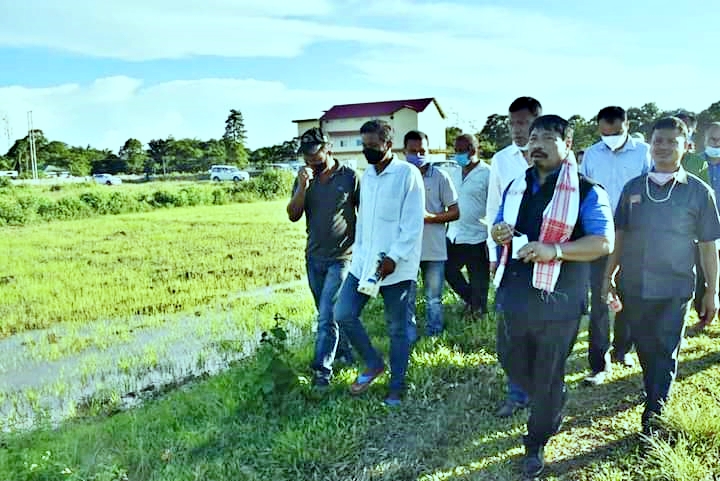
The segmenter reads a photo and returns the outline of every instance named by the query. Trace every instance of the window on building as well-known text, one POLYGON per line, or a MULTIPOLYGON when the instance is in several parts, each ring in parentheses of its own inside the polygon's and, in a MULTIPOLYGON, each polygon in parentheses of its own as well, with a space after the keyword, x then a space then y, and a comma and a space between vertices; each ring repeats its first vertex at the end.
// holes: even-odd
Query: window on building
POLYGON ((363 139, 356 139, 356 146, 361 146, 363 145, 362 140, 363 139))
POLYGON ((345 147, 345 141, 343 140, 342 139, 339 143, 340 147, 345 147))

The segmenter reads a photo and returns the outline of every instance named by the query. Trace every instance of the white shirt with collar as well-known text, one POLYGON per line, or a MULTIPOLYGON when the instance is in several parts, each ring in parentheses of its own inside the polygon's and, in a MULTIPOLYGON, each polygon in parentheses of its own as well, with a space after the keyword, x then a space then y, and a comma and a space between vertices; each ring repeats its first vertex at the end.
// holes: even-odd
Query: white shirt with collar
POLYGON ((350 273, 361 281, 363 277, 374 272, 380 253, 384 252, 396 263, 395 271, 380 282, 380 286, 392 285, 404 281, 417 279, 422 246, 425 206, 425 190, 422 175, 416 167, 394 157, 381 173, 377 174, 375 167, 371 165, 365 170, 360 183, 360 200, 350 273))
POLYGON ((459 219, 448 224, 447 238, 454 244, 479 244, 486 241, 488 237, 488 228, 482 221, 486 216, 486 207, 488 191, 489 174, 490 168, 484 161, 480 160, 474 168, 463 178, 463 169, 452 169, 451 178, 458 194, 459 219))
MULTIPOLYGON (((511 144, 495 154, 491 160, 489 185, 486 210, 487 214, 486 218, 488 225, 493 226, 501 204, 504 191, 511 182, 517 178, 523 176, 529 167, 528 163, 519 147, 514 144, 511 144)), ((489 259, 492 262, 497 262, 497 257, 496 244, 490 235, 487 240, 489 259)))
POLYGON ((601 185, 608 193, 613 211, 617 208, 623 189, 629 181, 648 172, 652 166, 649 145, 628 136, 628 139, 623 147, 616 151, 612 151, 603 141, 597 142, 585 151, 582 163, 579 167, 579 172, 601 185))

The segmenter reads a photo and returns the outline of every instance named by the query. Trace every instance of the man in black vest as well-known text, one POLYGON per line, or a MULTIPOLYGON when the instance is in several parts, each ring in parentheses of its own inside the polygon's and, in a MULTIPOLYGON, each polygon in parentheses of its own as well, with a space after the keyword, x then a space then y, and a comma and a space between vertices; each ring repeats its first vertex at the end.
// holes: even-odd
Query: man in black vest
POLYGON ((679 117, 670 117, 659 120, 654 126, 651 139, 651 153, 654 163, 653 170, 628 182, 623 191, 616 213, 616 251, 609 259, 606 288, 613 287, 616 268, 620 266, 617 289, 624 305, 624 311, 643 371, 643 378, 647 398, 642 420, 643 434, 652 435, 654 420, 667 398, 677 371, 677 358, 695 282, 694 268, 696 243, 700 251, 700 263, 706 279, 706 289, 699 301, 698 313, 703 324, 711 323, 718 311, 718 261, 716 241, 720 236, 720 222, 712 189, 697 177, 688 173, 681 165, 681 160, 688 147, 688 127, 679 117))
POLYGON ((579 174, 572 150, 572 129, 566 120, 554 115, 537 117, 532 125, 528 147, 534 165, 507 187, 491 235, 503 251, 496 275, 497 296, 503 318, 501 325, 509 351, 502 361, 508 376, 520 384, 530 397, 530 413, 524 442, 526 453, 521 465, 524 476, 532 477, 540 475, 544 467, 543 449, 550 437, 559 430, 566 397, 564 380, 566 360, 576 339, 586 295, 586 280, 589 274, 589 262, 612 252, 614 239, 614 226, 608 194, 601 188, 579 174))

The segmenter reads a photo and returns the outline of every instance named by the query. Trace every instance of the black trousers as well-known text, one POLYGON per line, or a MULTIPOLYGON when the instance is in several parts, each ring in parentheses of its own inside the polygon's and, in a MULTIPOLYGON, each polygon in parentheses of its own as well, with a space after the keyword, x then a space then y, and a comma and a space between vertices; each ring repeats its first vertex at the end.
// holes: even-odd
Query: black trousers
POLYGON ((660 414, 662 405, 667 399, 677 372, 679 350, 685 327, 685 321, 690 305, 690 299, 678 298, 651 300, 634 297, 624 299, 624 309, 643 372, 643 379, 647 398, 642 420, 645 425, 653 414, 660 414))
POLYGON ((510 379, 519 384, 530 397, 530 412, 527 425, 528 433, 524 440, 526 447, 537 447, 545 445, 549 439, 558 429, 562 420, 562 413, 567 397, 566 387, 564 382, 566 362, 577 337, 580 319, 559 321, 537 319, 505 312, 503 317, 502 334, 505 338, 506 354, 501 357, 501 362, 510 379))
MULTIPOLYGON (((591 307, 589 329, 589 342, 588 359, 593 374, 610 368, 610 325, 609 310, 605 299, 601 297, 602 285, 604 281, 608 258, 603 257, 591 263, 591 277, 590 281, 591 301, 591 307)), ((613 346, 616 354, 623 355, 630 351, 632 347, 629 330, 622 311, 615 316, 613 346)))
POLYGON ((467 304, 471 306, 473 310, 487 312, 487 304, 489 284, 489 262, 486 242, 475 244, 455 244, 446 238, 448 258, 445 265, 445 278, 450 286, 463 300, 467 304), (469 280, 465 278, 461 271, 463 267, 467 268, 469 280))

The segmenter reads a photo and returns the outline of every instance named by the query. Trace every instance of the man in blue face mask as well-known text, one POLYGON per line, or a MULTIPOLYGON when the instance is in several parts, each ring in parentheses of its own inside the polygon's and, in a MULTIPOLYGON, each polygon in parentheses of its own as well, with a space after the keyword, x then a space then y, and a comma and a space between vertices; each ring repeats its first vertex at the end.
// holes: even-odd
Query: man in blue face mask
MULTIPOLYGON (((429 140, 425 133, 414 130, 407 133, 404 138, 404 152, 407 161, 417 167, 422 175, 425 188, 425 207, 421 261, 420 265, 426 297, 426 320, 425 331, 428 336, 438 336, 444 328, 443 320, 442 294, 445 278, 444 274, 447 255, 445 238, 446 224, 459 218, 457 192, 448 174, 442 170, 435 167, 429 162, 429 140)), ((409 341, 412 345, 418 339, 414 315, 408 328, 409 341)))
POLYGON ((486 206, 489 184, 490 167, 477 158, 477 139, 471 134, 462 134, 455 140, 455 160, 461 167, 450 175, 458 194, 459 219, 449 224, 447 234, 447 246, 448 258, 445 268, 445 277, 451 287, 465 303, 464 317, 469 320, 475 320, 487 312, 487 300, 489 284, 489 266, 487 245, 488 231, 482 221, 486 216, 486 206), (463 267, 467 268, 469 279, 461 272, 463 267))

